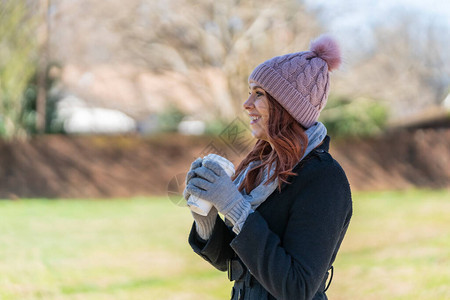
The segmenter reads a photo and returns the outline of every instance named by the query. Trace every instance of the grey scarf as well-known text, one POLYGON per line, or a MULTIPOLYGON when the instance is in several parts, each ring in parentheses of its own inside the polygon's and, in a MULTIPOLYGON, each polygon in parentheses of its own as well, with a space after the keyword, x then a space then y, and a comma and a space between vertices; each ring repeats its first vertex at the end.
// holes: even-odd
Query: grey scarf
MULTIPOLYGON (((267 185, 263 184, 272 176, 275 169, 275 165, 273 165, 269 173, 266 171, 260 184, 251 191, 250 194, 246 194, 245 187, 241 193, 247 201, 251 202, 251 208, 254 210, 270 196, 275 190, 278 186, 279 179, 277 178, 267 185)), ((325 137, 327 133, 326 127, 320 122, 318 122, 306 130, 306 134, 308 138, 308 144, 305 153, 301 159, 294 167, 295 168, 302 159, 321 143, 325 137)), ((261 161, 252 161, 247 167, 244 171, 240 173, 238 177, 233 181, 236 186, 239 186, 244 179, 248 171, 255 166, 261 164, 261 161)))

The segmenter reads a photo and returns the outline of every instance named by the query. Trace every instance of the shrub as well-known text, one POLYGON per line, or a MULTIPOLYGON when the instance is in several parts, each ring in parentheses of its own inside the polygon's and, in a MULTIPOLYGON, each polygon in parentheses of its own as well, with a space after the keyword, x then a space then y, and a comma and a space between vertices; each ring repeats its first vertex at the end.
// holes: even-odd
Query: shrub
POLYGON ((181 111, 178 107, 172 104, 161 113, 157 115, 157 120, 159 131, 164 132, 176 132, 178 129, 178 125, 182 120, 185 116, 185 113, 181 111))
POLYGON ((379 133, 384 130, 388 116, 388 110, 383 104, 376 100, 365 98, 359 98, 352 100, 345 98, 336 98, 330 97, 327 106, 321 114, 320 121, 324 123, 328 130, 329 134, 338 137, 354 137, 371 136, 379 133))
MULTIPOLYGON (((37 134, 36 123, 36 119, 37 89, 38 91, 37 82, 37 73, 35 73, 26 87, 22 100, 20 120, 22 126, 28 134, 37 134)), ((57 113, 56 106, 60 96, 58 92, 54 92, 53 89, 58 79, 47 76, 46 86, 47 92, 45 122, 45 134, 64 133, 63 122, 57 118, 57 113)), ((48 69, 52 68, 51 64, 48 69)))

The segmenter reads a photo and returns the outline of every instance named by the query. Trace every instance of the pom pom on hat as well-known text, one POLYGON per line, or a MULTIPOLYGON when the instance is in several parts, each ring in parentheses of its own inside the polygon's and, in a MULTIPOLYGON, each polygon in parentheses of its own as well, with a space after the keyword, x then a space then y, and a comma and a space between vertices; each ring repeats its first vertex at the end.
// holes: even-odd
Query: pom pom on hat
POLYGON ((316 39, 311 42, 310 47, 310 51, 313 51, 318 57, 322 59, 327 63, 329 72, 336 69, 340 66, 341 62, 341 52, 339 47, 337 43, 331 36, 327 35, 321 35, 316 39))

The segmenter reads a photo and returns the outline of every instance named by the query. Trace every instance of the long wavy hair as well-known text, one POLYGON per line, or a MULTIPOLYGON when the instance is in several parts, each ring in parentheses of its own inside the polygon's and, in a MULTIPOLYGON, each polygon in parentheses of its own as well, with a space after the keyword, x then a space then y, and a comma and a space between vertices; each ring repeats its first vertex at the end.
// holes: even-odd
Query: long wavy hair
POLYGON ((265 184, 267 185, 278 177, 279 179, 278 190, 281 191, 282 182, 290 184, 286 179, 291 175, 298 175, 291 171, 296 163, 303 157, 308 143, 308 139, 305 130, 307 130, 287 112, 270 94, 266 93, 268 100, 269 114, 268 125, 266 129, 268 141, 259 139, 253 148, 249 153, 241 162, 236 169, 235 175, 232 178, 233 181, 252 161, 260 160, 262 163, 250 169, 242 182, 238 188, 240 192, 245 188, 246 192, 248 193, 261 183, 265 166, 269 166, 267 170, 271 169, 273 164, 275 164, 275 171, 265 184), (270 144, 270 142, 273 146, 273 150, 270 144))

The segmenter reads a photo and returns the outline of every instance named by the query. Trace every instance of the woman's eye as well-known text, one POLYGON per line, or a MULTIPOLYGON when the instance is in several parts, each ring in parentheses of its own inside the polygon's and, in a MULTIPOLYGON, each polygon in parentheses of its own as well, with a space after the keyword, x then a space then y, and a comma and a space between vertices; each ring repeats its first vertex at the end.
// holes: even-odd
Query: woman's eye
MULTIPOLYGON (((262 96, 265 94, 261 92, 255 92, 257 98, 258 97, 262 96)), ((250 95, 253 93, 249 91, 248 94, 250 95)))

